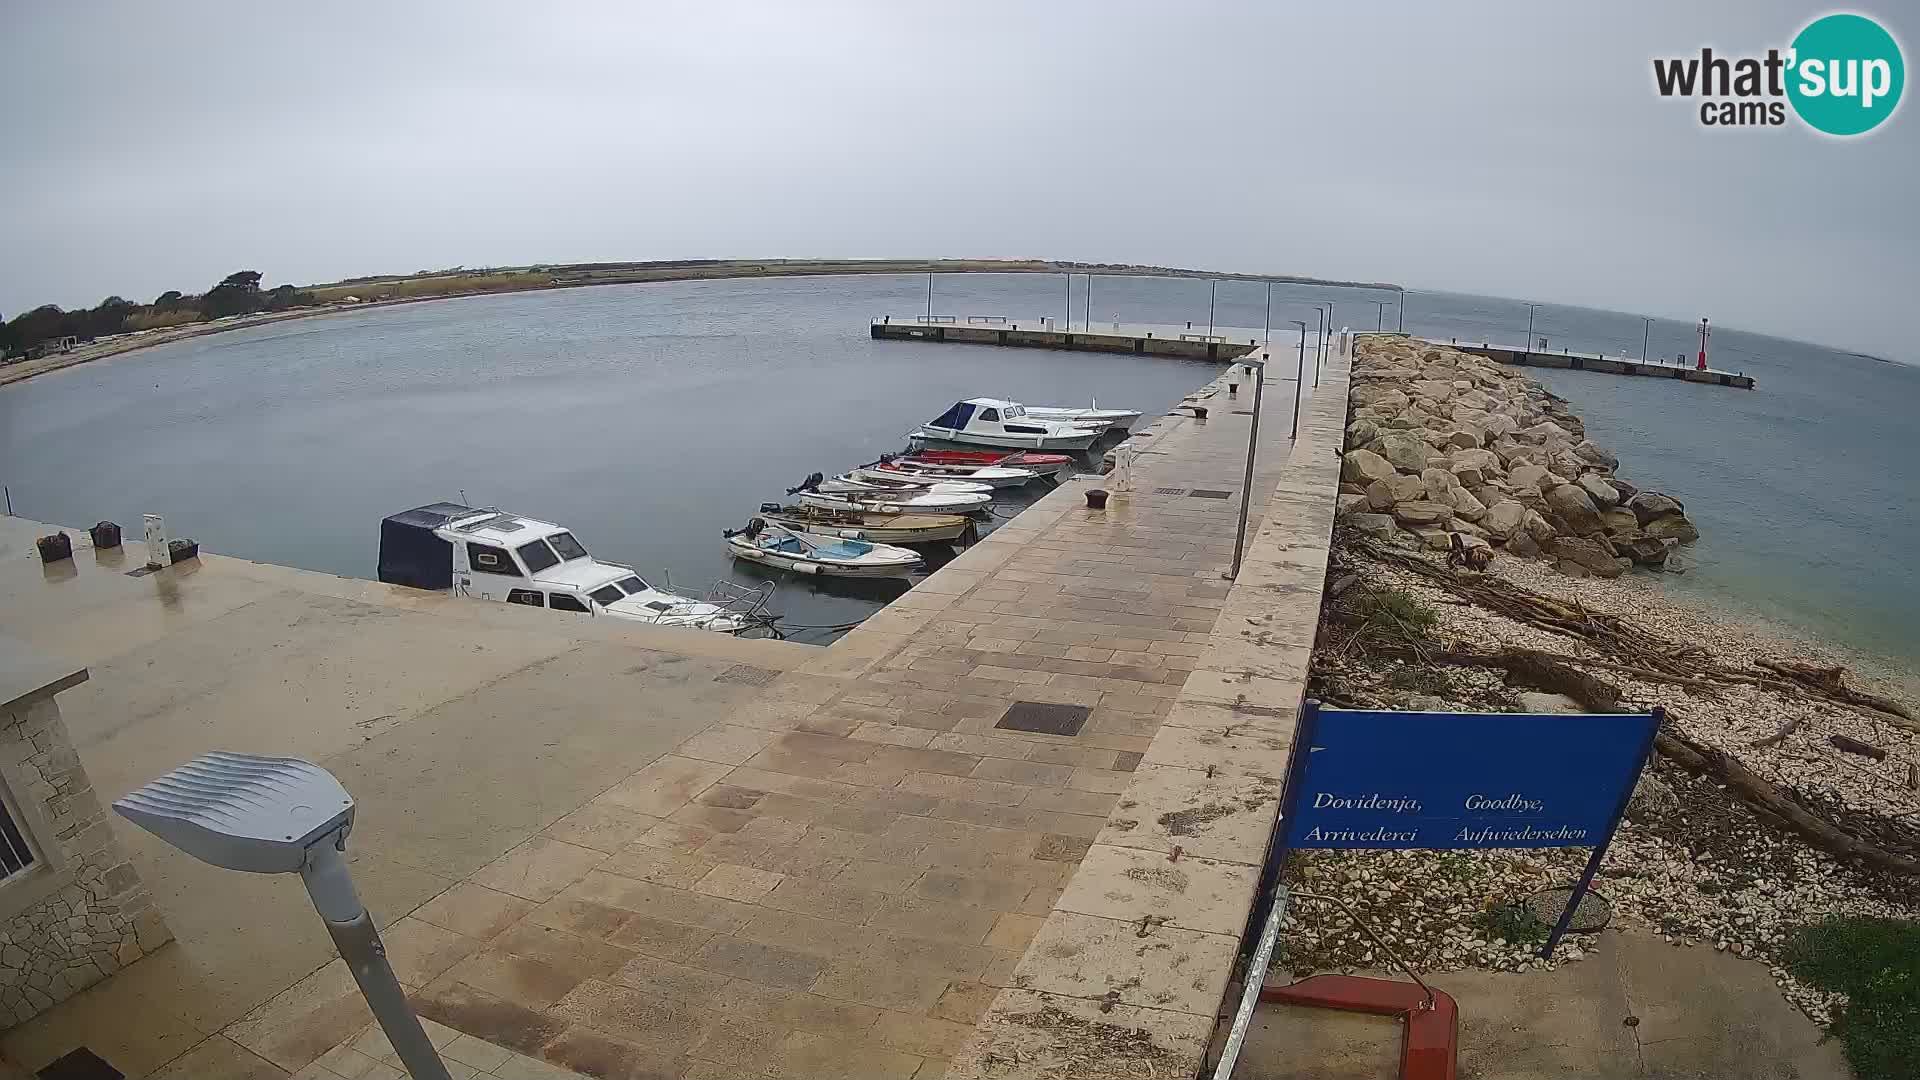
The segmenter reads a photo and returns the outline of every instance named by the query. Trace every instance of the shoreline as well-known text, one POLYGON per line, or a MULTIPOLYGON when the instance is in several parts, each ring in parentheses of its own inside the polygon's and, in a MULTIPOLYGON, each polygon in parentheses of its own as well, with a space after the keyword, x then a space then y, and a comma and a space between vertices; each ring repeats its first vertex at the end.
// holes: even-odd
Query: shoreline
MULTIPOLYGON (((99 346, 0 366, 0 386, 95 361, 194 338, 275 323, 429 301, 613 285, 700 280, 730 280, 779 277, 857 276, 932 273, 1023 274, 1090 273, 1108 276, 1214 278, 1342 288, 1397 290, 1402 287, 1388 282, 1365 282, 1294 275, 1225 273, 1139 264, 1100 264, 1065 261, 953 259, 915 260, 740 260, 696 262, 553 264, 503 271, 529 274, 529 281, 496 288, 457 289, 422 295, 385 298, 249 316, 222 323, 195 323, 149 332, 132 341, 125 334, 99 346)), ((371 277, 305 286, 306 291, 367 291, 432 280, 441 275, 403 275, 389 278, 371 277)))

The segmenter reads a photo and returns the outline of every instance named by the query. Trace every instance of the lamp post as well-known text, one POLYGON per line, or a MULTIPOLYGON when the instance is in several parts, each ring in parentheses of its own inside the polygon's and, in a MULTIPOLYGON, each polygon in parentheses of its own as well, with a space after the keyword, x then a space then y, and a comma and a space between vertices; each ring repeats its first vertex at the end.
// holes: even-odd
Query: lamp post
POLYGON ((1240 362, 1254 371, 1255 385, 1251 427, 1249 437, 1234 555, 1231 568, 1226 577, 1230 580, 1236 580, 1242 563, 1261 413, 1262 395, 1267 354, 1263 351, 1259 360, 1255 361, 1243 358, 1240 362))
POLYGON ((1643 347, 1641 355, 1642 362, 1646 362, 1649 358, 1649 343, 1651 318, 1646 317, 1642 317, 1643 325, 1643 347))
POLYGON ((1316 340, 1316 388, 1318 384, 1319 374, 1322 364, 1323 346, 1327 333, 1327 328, 1330 324, 1330 312, 1322 305, 1316 304, 1317 327, 1316 340))
POLYGON ((343 851, 356 811, 353 800, 331 773, 301 759, 218 752, 198 757, 114 802, 115 812, 198 860, 223 868, 262 874, 299 873, 338 950, 395 1051, 413 1080, 449 1080, 449 1072, 424 1032, 396 978, 369 912, 356 894, 343 851))
POLYGON ((1085 292, 1085 304, 1083 312, 1084 329, 1090 333, 1091 329, 1091 290, 1093 278, 1093 274, 1088 274, 1085 292))
POLYGON ((1384 308, 1388 302, 1384 301, 1372 301, 1376 307, 1376 331, 1384 330, 1384 308))
POLYGON ((1398 331, 1404 332, 1405 328, 1404 318, 1405 310, 1406 291, 1402 288, 1399 293, 1398 314, 1399 319, 1398 326, 1398 331))
POLYGON ((1534 347, 1533 329, 1534 325, 1534 315, 1538 305, 1529 302, 1529 317, 1527 335, 1522 348, 1522 353, 1531 352, 1534 347))
POLYGON ((1215 314, 1215 299, 1217 291, 1217 278, 1210 280, 1209 316, 1208 321, 1208 338, 1213 337, 1215 314))
POLYGON ((931 323, 932 315, 934 276, 933 272, 929 272, 927 278, 927 287, 926 314, 925 321, 931 323))
POLYGON ((1266 300, 1263 327, 1264 340, 1265 344, 1270 345, 1271 337, 1272 281, 1268 281, 1266 288, 1266 300))
POLYGON ((1064 328, 1067 332, 1071 332, 1071 271, 1066 274, 1066 283, 1063 303, 1065 320, 1064 328))
POLYGON ((1301 384, 1304 378, 1304 354, 1306 323, 1302 320, 1289 320, 1300 328, 1295 394, 1290 441, 1297 441, 1297 430, 1301 391, 1301 384))

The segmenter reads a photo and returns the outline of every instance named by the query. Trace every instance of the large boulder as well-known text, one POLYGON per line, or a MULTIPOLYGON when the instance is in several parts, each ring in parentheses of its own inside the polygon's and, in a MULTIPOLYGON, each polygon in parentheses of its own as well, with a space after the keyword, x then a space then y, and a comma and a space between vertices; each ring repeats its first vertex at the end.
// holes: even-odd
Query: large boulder
POLYGON ((1627 504, 1643 525, 1653 519, 1671 514, 1684 514, 1684 506, 1680 501, 1659 493, 1650 491, 1642 491, 1631 497, 1627 504))
POLYGON ((1571 433, 1559 425, 1551 421, 1544 421, 1516 433, 1516 439, 1538 445, 1560 445, 1571 446, 1573 441, 1571 433))
POLYGON ((1444 445, 1453 449, 1467 449, 1478 448, 1481 444, 1481 436, 1474 432, 1463 428, 1455 427, 1445 433, 1442 440, 1444 445))
POLYGON ((1639 535, 1640 527, 1637 519, 1631 511, 1621 507, 1610 507, 1600 511, 1603 528, 1607 535, 1617 540, 1622 540, 1639 535))
POLYGON ((1484 420, 1477 421, 1477 425, 1484 434, 1486 440, 1491 441, 1503 436, 1509 436, 1520 427, 1512 417, 1498 411, 1488 412, 1484 420))
POLYGON ((1597 508, 1588 493, 1577 485, 1563 483, 1547 491, 1546 498, 1549 509, 1567 525, 1568 530, 1576 535, 1584 536, 1601 531, 1602 525, 1597 508))
POLYGON ((1634 497, 1639 494, 1639 489, 1634 485, 1616 476, 1608 476, 1606 481, 1620 493, 1622 506, 1627 504, 1634 497))
POLYGON ((1449 466, 1469 465, 1478 468, 1486 475, 1491 475, 1502 471, 1499 457, 1492 451, 1476 448, 1463 448, 1452 451, 1448 456, 1449 466))
POLYGON ((1396 504, 1392 509, 1392 516, 1404 526, 1446 526, 1453 518, 1453 511, 1450 505, 1426 500, 1414 500, 1396 504))
POLYGON ((1631 561, 1616 555, 1610 543, 1602 539, 1558 536, 1542 545, 1544 550, 1555 558, 1558 565, 1575 564, 1594 576, 1609 578, 1617 577, 1632 567, 1631 561))
POLYGON ((1677 541, 1670 539, 1658 539, 1641 536, 1615 545, 1617 551, 1637 564, 1658 567, 1664 566, 1677 541))
POLYGON ((1434 449, 1421 438, 1407 433, 1396 433, 1383 437, 1381 455, 1397 469, 1404 472, 1416 474, 1429 465, 1435 455, 1434 449))
POLYGON ((1507 478, 1509 485, 1517 490, 1535 490, 1543 493, 1551 488, 1546 481, 1552 474, 1545 466, 1534 464, 1522 464, 1511 469, 1507 478))
POLYGON ((1505 548, 1508 553, 1516 556, 1527 557, 1533 557, 1543 554, 1539 544, 1529 533, 1522 531, 1514 534, 1506 541, 1505 548))
POLYGON ((1437 501, 1441 499, 1447 491, 1460 486, 1459 482, 1449 470, 1436 466, 1430 466, 1420 471, 1419 476, 1428 497, 1437 501))
POLYGON ((1496 537, 1505 540, 1522 531, 1528 512, 1527 508, 1517 501, 1507 499, 1489 505, 1485 514, 1480 520, 1480 524, 1496 537))
POLYGON ((1388 459, 1365 449, 1354 449, 1346 452, 1342 457, 1341 480, 1365 485, 1397 475, 1395 467, 1388 459))
POLYGON ((1357 418, 1347 426, 1345 444, 1348 448, 1363 447, 1380 436, 1381 432, 1375 421, 1369 418, 1357 418))
POLYGON ((1682 542, 1691 542, 1698 539, 1699 532, 1692 522, 1683 514, 1672 514, 1651 520, 1644 525, 1644 535, 1657 539, 1673 539, 1682 542))
POLYGON ((1405 393, 1393 386, 1377 383, 1363 383, 1352 388, 1348 399, 1355 405, 1374 406, 1398 412, 1407 406, 1409 399, 1405 393))
POLYGON ((1370 502, 1376 510, 1387 510, 1396 504, 1426 498, 1426 487, 1420 477, 1396 473, 1392 476, 1368 485, 1367 492, 1370 502))
POLYGON ((1557 530, 1541 513, 1530 508, 1527 513, 1522 526, 1524 531, 1537 542, 1543 543, 1557 534, 1557 530))
POLYGON ((1590 496, 1597 508, 1613 507, 1621 501, 1619 492, 1603 478, 1595 474, 1590 473, 1580 477, 1576 483, 1590 496))
POLYGON ((1610 469, 1618 468, 1618 459, 1612 454, 1591 441, 1583 439, 1573 447, 1573 452, 1582 459, 1590 463, 1610 469))
POLYGON ((1342 494, 1337 496, 1336 505, 1336 517, 1342 517, 1367 510, 1370 505, 1368 496, 1364 494, 1342 494))
POLYGON ((1485 515, 1486 507, 1474 495, 1456 484, 1445 492, 1444 501, 1453 507, 1457 518, 1467 521, 1477 521, 1485 515))
POLYGON ((1373 513, 1358 513, 1349 515, 1343 520, 1346 524, 1369 534, 1382 537, 1390 537, 1395 530, 1395 521, 1390 515, 1373 513))
POLYGON ((1409 391, 1415 396, 1436 403, 1445 402, 1454 396, 1455 390, 1452 383, 1435 380, 1416 380, 1409 384, 1409 391))
POLYGON ((1456 479, 1462 486, 1470 489, 1479 488, 1485 483, 1487 478, 1479 467, 1455 463, 1450 465, 1450 470, 1456 479))

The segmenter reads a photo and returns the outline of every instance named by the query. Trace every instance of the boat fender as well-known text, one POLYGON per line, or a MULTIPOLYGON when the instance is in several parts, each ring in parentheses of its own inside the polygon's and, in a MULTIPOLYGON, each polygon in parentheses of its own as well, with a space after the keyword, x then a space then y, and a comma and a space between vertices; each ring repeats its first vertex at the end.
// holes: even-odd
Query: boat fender
POLYGON ((818 563, 796 562, 789 569, 805 574, 818 574, 822 568, 818 563))

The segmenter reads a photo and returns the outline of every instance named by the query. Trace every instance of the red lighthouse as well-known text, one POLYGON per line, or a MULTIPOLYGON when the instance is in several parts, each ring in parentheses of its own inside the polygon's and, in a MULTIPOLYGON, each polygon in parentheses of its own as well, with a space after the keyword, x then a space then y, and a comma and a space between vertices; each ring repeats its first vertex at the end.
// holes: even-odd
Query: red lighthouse
POLYGON ((1708 343, 1710 336, 1709 319, 1703 317, 1699 325, 1700 343, 1696 368, 1703 373, 1707 370, 1708 343))

